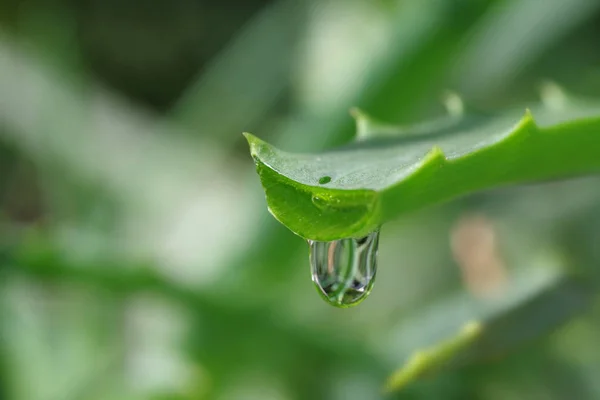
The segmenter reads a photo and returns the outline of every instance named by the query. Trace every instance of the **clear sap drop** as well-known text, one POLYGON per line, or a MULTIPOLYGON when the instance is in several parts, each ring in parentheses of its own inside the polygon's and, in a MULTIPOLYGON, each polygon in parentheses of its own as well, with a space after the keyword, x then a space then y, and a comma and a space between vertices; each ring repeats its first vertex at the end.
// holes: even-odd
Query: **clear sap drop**
POLYGON ((379 231, 375 231, 365 237, 357 239, 351 238, 328 242, 309 241, 310 251, 310 259, 312 279, 318 290, 329 304, 339 307, 348 307, 357 304, 368 296, 373 286, 376 274, 379 231))

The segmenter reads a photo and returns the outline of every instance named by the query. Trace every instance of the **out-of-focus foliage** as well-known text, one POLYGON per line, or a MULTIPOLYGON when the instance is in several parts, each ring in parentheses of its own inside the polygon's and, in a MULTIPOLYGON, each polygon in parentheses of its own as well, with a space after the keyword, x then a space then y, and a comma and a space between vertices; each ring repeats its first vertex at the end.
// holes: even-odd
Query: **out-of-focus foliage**
POLYGON ((597 177, 510 188, 479 194, 405 216, 382 227, 378 278, 371 296, 357 308, 338 310, 322 302, 309 280, 306 244, 269 216, 241 131, 255 132, 282 149, 320 151, 351 139, 354 127, 347 110, 356 105, 378 119, 404 124, 436 118, 444 113, 438 99, 448 90, 455 90, 483 110, 506 108, 537 98, 540 83, 553 79, 570 91, 596 97, 600 88, 598 36, 600 4, 593 0, 403 0, 209 1, 134 2, 129 0, 54 2, 8 0, 0 5, 0 397, 13 400, 96 399, 350 399, 403 398, 448 399, 599 398, 597 339, 600 329, 597 289, 600 229, 600 185, 597 177), (381 394, 386 381, 419 350, 443 349, 468 321, 481 321, 481 334, 440 357, 444 365, 417 370, 418 379, 389 394, 381 394))

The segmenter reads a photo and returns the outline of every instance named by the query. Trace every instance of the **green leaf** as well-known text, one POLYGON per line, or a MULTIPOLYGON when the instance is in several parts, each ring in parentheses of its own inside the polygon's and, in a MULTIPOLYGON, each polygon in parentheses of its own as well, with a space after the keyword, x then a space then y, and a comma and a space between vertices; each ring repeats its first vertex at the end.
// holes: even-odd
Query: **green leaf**
POLYGON ((479 322, 473 321, 464 325, 459 332, 455 336, 428 348, 416 351, 402 367, 397 370, 389 377, 384 386, 384 392, 390 392, 402 389, 408 384, 437 369, 450 362, 455 355, 467 347, 481 335, 483 327, 479 322))
POLYGON ((565 272, 565 266, 546 257, 531 260, 533 267, 514 275, 511 284, 498 296, 481 299, 475 299, 463 292, 439 301, 419 310, 414 317, 403 321, 390 331, 388 339, 382 338, 388 357, 408 360, 391 375, 383 386, 385 392, 398 391, 421 378, 452 369, 499 360, 559 326, 585 310, 592 301, 595 288, 585 277, 565 272))
POLYGON ((245 134, 263 186, 270 212, 282 223, 295 233, 307 239, 326 241, 366 235, 384 223, 405 213, 476 191, 508 184, 551 179, 591 173, 600 170, 600 106, 569 99, 560 94, 544 105, 496 116, 477 114, 467 116, 454 115, 435 121, 404 128, 393 128, 374 122, 359 112, 355 113, 359 133, 353 143, 327 152, 311 154, 293 154, 278 149, 250 134, 245 134))

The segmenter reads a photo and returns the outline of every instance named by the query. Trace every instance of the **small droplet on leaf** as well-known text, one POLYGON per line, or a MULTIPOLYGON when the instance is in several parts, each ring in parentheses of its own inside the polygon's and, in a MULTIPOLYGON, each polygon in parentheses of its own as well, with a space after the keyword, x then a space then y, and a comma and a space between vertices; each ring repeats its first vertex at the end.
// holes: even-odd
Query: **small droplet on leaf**
POLYGON ((350 238, 327 242, 309 241, 311 270, 312 278, 319 292, 328 303, 338 307, 349 307, 357 304, 366 298, 372 289, 376 274, 379 231, 375 231, 360 239, 350 238))
POLYGON ((318 196, 314 195, 313 197, 312 195, 312 203, 316 206, 321 209, 326 209, 327 207, 327 202, 322 198, 318 196))
POLYGON ((329 176, 321 176, 323 177, 319 178, 319 184, 326 184, 330 182, 331 181, 331 177, 329 176))

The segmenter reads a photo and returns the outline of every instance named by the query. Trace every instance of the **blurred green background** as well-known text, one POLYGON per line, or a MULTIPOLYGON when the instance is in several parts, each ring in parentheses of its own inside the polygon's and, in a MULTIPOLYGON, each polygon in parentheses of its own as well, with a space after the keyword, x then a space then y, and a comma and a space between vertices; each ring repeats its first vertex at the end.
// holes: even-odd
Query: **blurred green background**
POLYGON ((335 309, 321 300, 310 281, 307 245, 268 215, 262 190, 241 131, 249 131, 289 151, 321 150, 349 141, 355 128, 347 110, 356 105, 380 120, 404 124, 444 115, 441 98, 452 89, 477 109, 494 110, 538 102, 540 84, 553 80, 573 93, 593 97, 600 93, 600 0, 177 0, 152 2, 137 0, 5 0, 0 3, 0 400, 287 399, 600 399, 600 303, 598 295, 600 251, 600 179, 592 177, 509 188, 478 194, 408 216, 381 228, 378 280, 370 297, 355 309, 335 309), (448 338, 472 319, 483 323, 484 335, 460 357, 393 394, 380 393, 388 376, 403 365, 413 352, 448 338))

